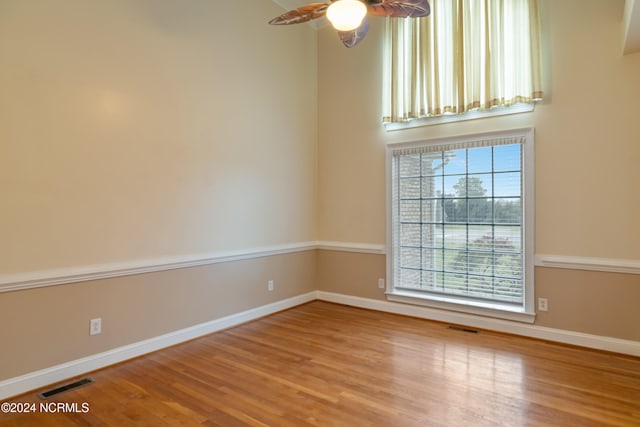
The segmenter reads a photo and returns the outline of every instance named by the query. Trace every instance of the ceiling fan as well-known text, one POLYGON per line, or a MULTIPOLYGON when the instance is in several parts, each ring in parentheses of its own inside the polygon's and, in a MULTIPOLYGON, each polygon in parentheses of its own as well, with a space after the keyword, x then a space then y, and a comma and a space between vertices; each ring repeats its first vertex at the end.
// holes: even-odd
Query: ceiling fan
POLYGON ((430 15, 430 7, 427 0, 329 0, 331 3, 312 3, 289 11, 268 22, 273 25, 288 25, 306 22, 326 15, 329 20, 337 31, 340 38, 344 45, 349 48, 353 47, 361 41, 367 33, 369 28, 367 13, 376 16, 403 17, 424 17, 430 15))

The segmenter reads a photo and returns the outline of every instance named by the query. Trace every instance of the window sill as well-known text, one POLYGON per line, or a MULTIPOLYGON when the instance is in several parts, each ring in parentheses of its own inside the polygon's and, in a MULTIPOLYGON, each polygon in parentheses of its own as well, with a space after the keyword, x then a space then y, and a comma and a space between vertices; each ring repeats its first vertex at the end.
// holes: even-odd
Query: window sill
POLYGON ((447 123, 484 118, 529 112, 533 111, 535 104, 531 104, 517 104, 507 107, 495 107, 488 110, 476 110, 461 114, 450 114, 438 116, 413 119, 403 123, 384 123, 385 131, 392 131, 442 124, 447 123))
POLYGON ((402 290, 396 290, 386 293, 388 301, 419 305, 439 309, 459 312, 481 316, 526 323, 533 323, 535 320, 535 313, 526 311, 520 308, 509 305, 492 302, 483 302, 468 300, 459 298, 435 296, 431 295, 427 296, 423 293, 418 291, 402 290))

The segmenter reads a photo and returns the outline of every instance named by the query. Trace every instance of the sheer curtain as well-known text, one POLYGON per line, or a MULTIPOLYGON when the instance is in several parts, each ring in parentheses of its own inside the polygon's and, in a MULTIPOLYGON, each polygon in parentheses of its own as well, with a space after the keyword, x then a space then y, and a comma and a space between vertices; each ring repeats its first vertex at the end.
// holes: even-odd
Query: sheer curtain
POLYGON ((385 41, 383 103, 383 122, 404 122, 412 119, 449 114, 461 114, 475 109, 486 110, 496 106, 510 106, 517 103, 531 103, 542 98, 540 32, 538 0, 430 0, 432 12, 429 17, 412 19, 387 18, 385 26, 385 41))

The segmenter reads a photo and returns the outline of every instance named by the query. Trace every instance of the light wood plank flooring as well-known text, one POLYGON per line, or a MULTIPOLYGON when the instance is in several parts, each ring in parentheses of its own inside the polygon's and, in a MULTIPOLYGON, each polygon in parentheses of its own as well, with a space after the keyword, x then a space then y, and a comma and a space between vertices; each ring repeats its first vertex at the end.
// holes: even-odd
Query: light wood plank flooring
MULTIPOLYGON (((45 402, 89 404, 88 413, 0 414, 1 426, 297 426, 581 426, 640 426, 640 359, 488 332, 470 333, 449 329, 444 324, 317 301, 89 374, 96 383, 60 395, 45 402)), ((14 398, 13 402, 40 404, 41 400, 33 393, 14 398)))

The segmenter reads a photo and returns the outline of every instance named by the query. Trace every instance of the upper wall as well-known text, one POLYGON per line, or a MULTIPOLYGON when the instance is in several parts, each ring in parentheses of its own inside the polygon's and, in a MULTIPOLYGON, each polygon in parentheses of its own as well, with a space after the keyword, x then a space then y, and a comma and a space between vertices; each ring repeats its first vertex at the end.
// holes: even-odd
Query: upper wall
POLYGON ((41 1, 5 0, 0 2, 0 190, 0 274, 6 274, 205 253, 314 240, 317 118, 316 73, 316 32, 307 26, 273 28, 266 21, 283 11, 271 1, 145 0, 45 0, 41 1))
POLYGON ((640 91, 640 54, 622 56, 620 39, 624 1, 578 0, 555 1, 541 0, 541 6, 545 59, 545 100, 530 113, 431 126, 386 133, 381 124, 381 74, 383 18, 372 18, 370 34, 354 49, 345 49, 331 28, 320 30, 319 38, 319 238, 323 240, 385 244, 385 145, 389 142, 410 141, 446 136, 520 127, 534 127, 536 134, 536 253, 638 260, 640 256, 640 193, 637 188, 640 181, 640 122, 637 117, 640 91))

